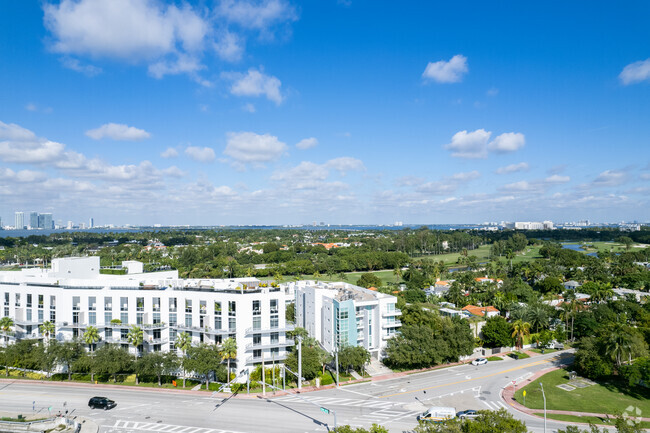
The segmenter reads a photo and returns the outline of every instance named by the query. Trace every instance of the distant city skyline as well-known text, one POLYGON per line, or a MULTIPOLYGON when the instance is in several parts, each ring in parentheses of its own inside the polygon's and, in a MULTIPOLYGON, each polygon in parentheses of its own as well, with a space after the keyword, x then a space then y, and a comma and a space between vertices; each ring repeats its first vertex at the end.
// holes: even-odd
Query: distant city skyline
POLYGON ((650 3, 641 1, 544 4, 504 1, 497 4, 474 1, 461 3, 361 1, 301 2, 287 0, 177 1, 165 0, 45 0, 41 2, 3 2, 0 6, 0 95, 0 218, 5 226, 15 224, 15 211, 50 213, 59 221, 101 225, 284 225, 326 221, 331 224, 438 224, 495 221, 650 221, 650 139, 647 130, 650 108, 650 49, 646 40, 650 3))

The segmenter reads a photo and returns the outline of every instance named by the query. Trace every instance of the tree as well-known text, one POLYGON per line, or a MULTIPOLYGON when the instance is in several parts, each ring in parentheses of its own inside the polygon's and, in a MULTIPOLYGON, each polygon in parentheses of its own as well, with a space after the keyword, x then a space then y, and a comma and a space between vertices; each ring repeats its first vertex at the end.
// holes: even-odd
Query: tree
POLYGON ((348 425, 338 426, 336 429, 332 430, 332 433, 388 433, 388 430, 385 428, 374 423, 369 430, 361 427, 354 428, 348 425))
MULTIPOLYGON (((323 350, 315 346, 303 345, 302 352, 302 375, 306 380, 310 380, 318 376, 321 371, 323 357, 321 353, 323 350)), ((295 372, 298 372, 298 361, 297 350, 293 350, 287 357, 285 362, 288 368, 295 372)))
POLYGON ((599 379, 612 375, 612 362, 603 354, 604 350, 596 337, 586 337, 581 340, 575 355, 574 365, 577 371, 583 376, 594 379, 599 379))
POLYGON ((210 372, 216 372, 220 366, 221 358, 220 350, 217 346, 202 344, 203 345, 190 347, 188 350, 187 357, 186 368, 194 372, 195 373, 203 376, 206 383, 206 390, 209 390, 210 372))
POLYGON ((72 369, 72 365, 80 358, 83 352, 82 346, 80 342, 76 340, 62 342, 55 347, 55 355, 58 363, 62 364, 66 367, 68 374, 68 380, 71 380, 72 369))
POLYGON ((49 342, 51 336, 53 336, 56 331, 55 328, 55 324, 49 321, 46 321, 40 325, 39 328, 40 332, 44 335, 47 341, 49 342))
POLYGON ((516 419, 508 412, 504 409, 497 411, 478 411, 478 416, 474 419, 467 419, 463 420, 457 419, 453 419, 440 424, 433 423, 421 422, 414 430, 415 433, 493 433, 497 432, 502 433, 526 433, 528 431, 524 422, 516 419))
POLYGON ((133 368, 133 358, 127 351, 123 349, 110 344, 105 344, 95 352, 94 359, 94 363, 97 373, 110 375, 113 377, 113 381, 116 382, 117 374, 131 372, 133 368))
POLYGON ((230 369, 230 363, 231 359, 236 359, 237 355, 237 344, 235 340, 231 338, 227 338, 222 344, 219 348, 220 354, 222 360, 227 360, 227 372, 228 378, 227 383, 230 384, 230 378, 231 374, 230 369))
POLYGON ((372 287, 378 287, 382 286, 382 282, 380 278, 378 278, 375 274, 371 273, 365 273, 360 276, 360 278, 356 281, 356 285, 367 288, 372 287))
POLYGON ((287 321, 291 322, 295 322, 295 303, 291 303, 287 304, 285 311, 285 316, 287 321))
POLYGON ((138 355, 140 346, 143 344, 144 338, 143 329, 135 325, 132 325, 127 334, 127 339, 131 345, 133 345, 136 350, 136 358, 138 355))
POLYGON ((11 328, 14 326, 14 322, 12 318, 11 318, 7 316, 0 318, 0 329, 5 335, 4 334, 5 342, 5 346, 9 345, 8 344, 9 338, 8 334, 11 332, 11 328))
POLYGON ((88 345, 91 352, 94 352, 95 345, 100 339, 99 333, 97 328, 93 326, 88 326, 82 337, 83 342, 88 345))
POLYGON ((512 327, 506 320, 506 319, 500 316, 494 316, 487 319, 485 324, 480 331, 483 335, 484 346, 492 348, 497 347, 511 347, 513 342, 512 333, 512 327))
POLYGON ((186 332, 183 332, 178 335, 175 343, 175 347, 181 350, 183 354, 181 361, 181 365, 183 370, 183 388, 185 388, 186 382, 186 366, 187 352, 192 344, 192 339, 190 334, 186 332))
POLYGON ((136 373, 142 377, 149 375, 154 375, 157 379, 158 385, 162 386, 162 376, 172 374, 178 367, 178 356, 173 352, 160 353, 162 352, 152 352, 146 354, 138 359, 135 364, 136 373))
POLYGON ((530 335, 530 323, 524 321, 520 319, 515 321, 512 325, 513 332, 511 334, 513 338, 516 338, 517 343, 517 347, 521 349, 523 346, 523 341, 525 337, 530 335))
POLYGON ((426 295, 424 291, 420 289, 408 289, 403 292, 405 301, 408 303, 421 303, 426 301, 426 295))
POLYGON ((370 362, 370 352, 362 346, 345 346, 340 349, 338 356, 339 368, 343 370, 347 370, 350 367, 361 373, 365 365, 370 362))
POLYGON ((526 309, 525 316, 526 320, 535 330, 535 332, 539 332, 540 328, 547 327, 549 322, 549 316, 545 306, 539 303, 531 305, 526 309))

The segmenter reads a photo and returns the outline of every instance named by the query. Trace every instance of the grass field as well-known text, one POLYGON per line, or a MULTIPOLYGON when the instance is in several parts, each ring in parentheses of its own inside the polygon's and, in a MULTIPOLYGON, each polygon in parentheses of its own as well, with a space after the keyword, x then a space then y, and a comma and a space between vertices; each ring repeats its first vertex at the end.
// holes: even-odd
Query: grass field
POLYGON ((650 390, 634 390, 636 394, 625 394, 626 389, 621 389, 614 385, 608 384, 598 384, 569 391, 562 390, 556 385, 569 383, 567 370, 561 369, 549 373, 535 380, 528 385, 517 391, 515 397, 518 402, 523 402, 523 390, 527 391, 526 406, 532 409, 543 409, 543 401, 541 389, 539 383, 543 383, 547 404, 547 409, 556 410, 569 410, 579 412, 604 413, 612 415, 621 414, 630 406, 637 407, 645 414, 650 414, 650 390))
MULTIPOLYGON (((587 423, 609 425, 613 425, 613 420, 611 419, 589 416, 578 416, 558 414, 547 414, 547 418, 560 421, 580 423, 587 423)), ((643 428, 650 428, 650 422, 643 421, 639 424, 643 428)), ((535 415, 542 417, 544 416, 543 412, 539 413, 535 413, 535 415)))

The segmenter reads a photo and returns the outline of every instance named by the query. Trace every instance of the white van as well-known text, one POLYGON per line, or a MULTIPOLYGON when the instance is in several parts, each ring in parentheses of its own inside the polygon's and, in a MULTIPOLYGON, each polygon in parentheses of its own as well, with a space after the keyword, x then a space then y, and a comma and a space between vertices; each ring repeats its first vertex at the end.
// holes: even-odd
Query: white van
POLYGON ((438 423, 442 422, 446 420, 452 419, 456 417, 456 412, 455 408, 451 407, 432 407, 420 415, 416 416, 418 421, 426 421, 438 423))

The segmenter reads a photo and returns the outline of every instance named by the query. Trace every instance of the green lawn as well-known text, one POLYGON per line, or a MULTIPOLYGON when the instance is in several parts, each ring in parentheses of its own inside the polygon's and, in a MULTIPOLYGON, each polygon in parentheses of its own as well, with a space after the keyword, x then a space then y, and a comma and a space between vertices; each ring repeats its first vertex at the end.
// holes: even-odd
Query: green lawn
POLYGON ((612 384, 598 384, 583 388, 578 388, 572 391, 567 391, 560 389, 556 385, 569 383, 567 370, 561 369, 550 372, 521 389, 517 390, 515 397, 518 402, 523 403, 523 390, 527 391, 526 406, 532 409, 543 409, 543 401, 541 389, 539 383, 542 382, 546 393, 547 409, 558 410, 568 410, 580 412, 605 413, 613 415, 622 413, 629 406, 637 407, 645 414, 650 413, 650 390, 634 389, 632 394, 624 394, 629 390, 620 388, 612 384))
POLYGON ((492 356, 487 358, 488 361, 501 361, 504 359, 498 356, 492 356))
MULTIPOLYGON (((547 414, 547 418, 560 421, 580 423, 587 423, 608 425, 612 425, 614 420, 610 418, 608 422, 607 418, 603 418, 590 416, 578 416, 558 414, 547 414)), ((643 428, 650 428, 650 422, 643 421, 639 424, 643 428)), ((540 417, 544 416, 543 412, 534 414, 540 417)))

